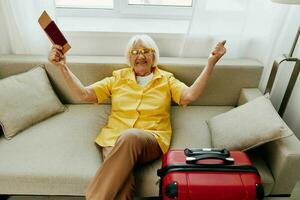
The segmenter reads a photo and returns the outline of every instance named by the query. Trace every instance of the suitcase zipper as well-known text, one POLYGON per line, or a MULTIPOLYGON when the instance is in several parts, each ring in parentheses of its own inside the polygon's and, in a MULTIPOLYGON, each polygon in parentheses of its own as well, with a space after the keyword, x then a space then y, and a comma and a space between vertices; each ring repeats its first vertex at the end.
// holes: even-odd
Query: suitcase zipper
POLYGON ((248 172, 259 174, 257 170, 254 166, 250 165, 226 165, 206 164, 202 164, 204 165, 198 164, 172 164, 157 170, 157 175, 161 177, 162 180, 163 178, 167 173, 177 171, 199 171, 218 172, 248 172))

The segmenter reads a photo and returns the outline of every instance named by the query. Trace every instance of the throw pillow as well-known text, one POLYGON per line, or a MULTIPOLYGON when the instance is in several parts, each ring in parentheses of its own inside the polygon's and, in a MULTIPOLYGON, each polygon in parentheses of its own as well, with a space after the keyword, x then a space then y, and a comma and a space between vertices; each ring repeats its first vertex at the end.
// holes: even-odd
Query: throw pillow
POLYGON ((211 132, 212 138, 212 143, 213 147, 224 148, 231 150, 240 150, 245 151, 271 141, 291 135, 291 133, 287 131, 287 126, 278 114, 274 108, 270 100, 264 96, 261 96, 245 104, 207 120, 207 123, 211 132))
POLYGON ((11 76, 0 80, 0 92, 1 96, 0 101, 0 121, 4 134, 7 139, 10 139, 19 132, 34 124, 43 120, 57 113, 63 112, 66 108, 60 101, 54 92, 48 79, 45 69, 42 67, 36 67, 36 68, 21 74, 11 76))

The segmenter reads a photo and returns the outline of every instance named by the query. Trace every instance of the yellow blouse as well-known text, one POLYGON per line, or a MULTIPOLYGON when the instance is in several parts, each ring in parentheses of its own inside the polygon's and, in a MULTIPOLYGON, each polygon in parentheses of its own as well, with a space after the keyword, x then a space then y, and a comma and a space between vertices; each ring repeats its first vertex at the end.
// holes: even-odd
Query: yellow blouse
POLYGON ((99 146, 113 146, 121 132, 129 128, 137 128, 152 133, 157 140, 163 153, 167 152, 170 146, 171 134, 170 111, 171 99, 179 104, 181 94, 186 85, 174 77, 173 74, 162 70, 155 67, 153 73, 153 78, 144 87, 137 84, 134 71, 132 67, 130 67, 114 71, 112 77, 108 77, 91 85, 95 91, 99 104, 111 96, 112 108, 107 124, 102 129, 95 141, 99 146))

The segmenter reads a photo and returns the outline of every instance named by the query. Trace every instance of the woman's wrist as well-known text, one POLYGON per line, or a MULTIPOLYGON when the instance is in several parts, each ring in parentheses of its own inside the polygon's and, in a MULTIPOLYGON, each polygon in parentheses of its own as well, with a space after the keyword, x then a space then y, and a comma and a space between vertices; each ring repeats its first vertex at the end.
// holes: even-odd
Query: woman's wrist
POLYGON ((206 72, 203 74, 207 74, 205 75, 210 76, 212 73, 214 69, 215 65, 214 63, 210 62, 209 61, 205 67, 203 72, 206 72))
POLYGON ((63 71, 67 70, 67 65, 65 64, 59 64, 58 66, 61 71, 63 71))
POLYGON ((214 66, 219 60, 221 58, 212 57, 212 56, 208 58, 208 65, 214 66))

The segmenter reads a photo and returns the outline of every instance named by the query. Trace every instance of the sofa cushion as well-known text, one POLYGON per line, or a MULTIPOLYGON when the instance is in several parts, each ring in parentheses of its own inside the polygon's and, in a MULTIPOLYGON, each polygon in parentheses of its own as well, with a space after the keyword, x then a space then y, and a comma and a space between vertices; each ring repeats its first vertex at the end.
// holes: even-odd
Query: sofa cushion
POLYGON ((2 94, 0 100, 0 123, 6 138, 10 139, 20 131, 40 121, 65 110, 65 106, 60 101, 55 94, 48 79, 45 69, 41 67, 37 67, 27 72, 16 75, 0 80, 0 94, 2 94))
POLYGON ((67 110, 63 113, 56 115, 25 130, 19 135, 12 140, 6 140, 0 137, 0 194, 16 194, 61 195, 83 195, 86 188, 89 182, 96 172, 101 163, 101 157, 98 149, 94 141, 101 128, 106 122, 110 109, 110 105, 67 105, 67 110))
MULTIPOLYGON (((263 69, 263 65, 255 59, 222 59, 217 64, 206 88, 202 96, 191 104, 194 105, 216 105, 221 106, 226 105, 235 106, 238 100, 241 88, 257 88, 260 80, 263 69)), ((48 74, 57 93, 64 103, 73 103, 77 102, 76 98, 70 91, 63 78, 62 74, 47 60, 46 56, 14 55, 5 55, 0 57, 0 78, 4 77, 24 71, 39 63, 45 64, 48 74)), ((68 65, 71 70, 79 79, 84 85, 88 85, 100 80, 111 75, 113 70, 115 70, 126 67, 124 57, 110 56, 68 56, 68 65)), ((205 67, 207 63, 207 58, 193 58, 171 57, 160 57, 160 68, 173 73, 175 77, 190 86, 205 67)))
POLYGON ((223 113, 210 119, 207 121, 210 131, 211 131, 213 147, 223 148, 227 148, 231 150, 240 150, 245 151, 271 141, 285 137, 289 136, 291 134, 285 130, 287 130, 287 126, 277 113, 272 104, 271 101, 264 96, 261 96, 247 103, 229 111, 230 112, 223 113))
POLYGON ((190 106, 185 108, 177 106, 172 106, 171 113, 172 119, 171 119, 173 134, 172 136, 171 149, 178 148, 188 148, 211 147, 211 136, 207 125, 205 121, 206 120, 221 113, 226 112, 232 109, 232 106, 190 106))

